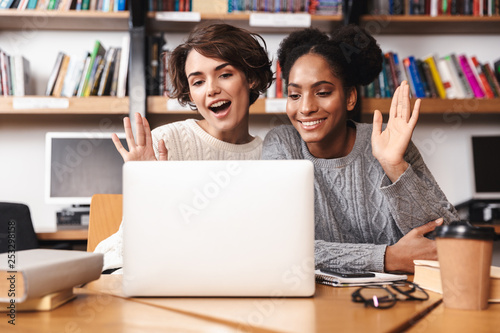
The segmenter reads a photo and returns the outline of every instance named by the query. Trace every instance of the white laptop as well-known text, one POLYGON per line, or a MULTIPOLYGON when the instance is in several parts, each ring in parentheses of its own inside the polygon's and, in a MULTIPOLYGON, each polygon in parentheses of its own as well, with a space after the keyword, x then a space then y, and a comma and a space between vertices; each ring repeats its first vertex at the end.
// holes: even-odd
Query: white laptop
POLYGON ((273 161, 179 161, 157 162, 126 162, 123 169, 123 183, 124 247, 123 288, 126 296, 215 296, 258 297, 262 296, 279 297, 285 296, 302 297, 313 296, 315 289, 314 262, 314 174, 312 162, 303 160, 273 161))

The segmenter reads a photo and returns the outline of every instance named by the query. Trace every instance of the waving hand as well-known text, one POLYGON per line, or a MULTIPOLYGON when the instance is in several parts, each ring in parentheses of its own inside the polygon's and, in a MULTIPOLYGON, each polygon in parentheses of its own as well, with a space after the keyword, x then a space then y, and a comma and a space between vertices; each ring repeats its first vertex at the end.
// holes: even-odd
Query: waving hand
POLYGON ((372 151, 374 156, 380 163, 389 179, 393 182, 397 180, 406 169, 408 165, 403 158, 410 141, 418 119, 420 105, 421 101, 417 99, 412 112, 410 108, 409 87, 407 82, 403 81, 399 87, 395 91, 391 104, 388 123, 384 131, 382 131, 382 115, 379 110, 375 110, 373 122, 372 141, 372 151))
MULTIPOLYGON (((146 161, 157 160, 153 147, 151 131, 148 121, 138 113, 135 114, 136 135, 137 143, 134 138, 129 117, 124 117, 124 129, 125 131, 127 144, 129 149, 128 151, 124 148, 116 134, 112 134, 112 140, 117 150, 120 154, 125 162, 130 161, 146 161)), ((158 160, 167 160, 168 154, 164 141, 162 140, 158 141, 159 156, 158 160)))

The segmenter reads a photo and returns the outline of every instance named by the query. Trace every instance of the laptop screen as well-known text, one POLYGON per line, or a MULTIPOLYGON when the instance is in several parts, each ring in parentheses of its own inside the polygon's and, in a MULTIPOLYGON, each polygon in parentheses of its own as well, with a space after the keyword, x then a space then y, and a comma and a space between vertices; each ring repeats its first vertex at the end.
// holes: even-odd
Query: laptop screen
POLYGON ((493 199, 500 198, 500 136, 474 136, 472 139, 473 163, 474 174, 475 192, 477 196, 487 199, 493 199))

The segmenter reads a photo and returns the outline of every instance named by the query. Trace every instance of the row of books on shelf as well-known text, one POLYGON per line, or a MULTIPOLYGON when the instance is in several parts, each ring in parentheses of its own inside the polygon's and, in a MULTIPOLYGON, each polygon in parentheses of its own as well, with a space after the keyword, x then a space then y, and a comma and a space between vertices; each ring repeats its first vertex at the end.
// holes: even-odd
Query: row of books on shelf
POLYGON ((90 52, 85 52, 81 57, 68 55, 63 52, 59 52, 49 78, 46 90, 46 96, 63 97, 69 97, 108 96, 125 97, 126 95, 129 55, 129 37, 127 34, 123 39, 122 47, 110 47, 106 50, 100 41, 95 41, 94 49, 90 52))
POLYGON ((61 10, 65 11, 72 10, 94 10, 106 12, 114 12, 126 10, 126 0, 0 0, 0 9, 36 10, 61 10))
POLYGON ((30 65, 28 60, 23 55, 10 55, 0 49, 0 96, 24 96, 29 94, 32 92, 30 82, 30 65))
POLYGON ((403 80, 408 80, 410 87, 411 95, 416 98, 466 99, 471 98, 500 98, 500 60, 496 61, 493 66, 486 62, 479 62, 477 57, 453 53, 440 57, 436 55, 430 55, 421 59, 411 56, 399 60, 397 53, 388 52, 384 54, 384 62, 378 78, 364 88, 362 96, 372 98, 390 98, 403 80))
POLYGON ((376 15, 427 15, 431 16, 452 15, 492 16, 499 15, 500 8, 500 4, 498 0, 390 0, 372 0, 368 2, 368 13, 376 15))
POLYGON ((254 12, 272 12, 299 13, 308 13, 316 15, 340 15, 342 12, 342 4, 343 0, 292 0, 287 1, 279 0, 214 0, 210 1, 204 0, 148 0, 148 11, 191 11, 205 13, 213 13, 254 12))
POLYGON ((146 75, 146 91, 148 95, 153 96, 155 95, 168 96, 171 89, 168 73, 168 60, 170 51, 167 47, 167 44, 163 33, 159 35, 151 35, 146 38, 146 56, 147 60, 146 75))

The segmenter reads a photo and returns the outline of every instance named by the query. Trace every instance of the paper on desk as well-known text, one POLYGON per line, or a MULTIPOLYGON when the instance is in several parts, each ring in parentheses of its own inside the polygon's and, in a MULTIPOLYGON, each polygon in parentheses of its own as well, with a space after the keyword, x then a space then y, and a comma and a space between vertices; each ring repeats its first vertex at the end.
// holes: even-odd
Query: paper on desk
POLYGON ((315 270, 316 282, 333 286, 337 287, 358 286, 377 284, 391 283, 397 281, 402 281, 407 280, 407 275, 394 274, 374 272, 375 276, 374 277, 354 278, 344 278, 336 276, 331 275, 320 271, 321 270, 315 270))

